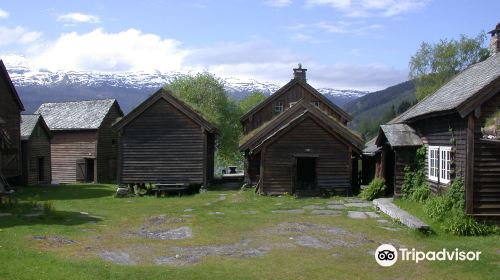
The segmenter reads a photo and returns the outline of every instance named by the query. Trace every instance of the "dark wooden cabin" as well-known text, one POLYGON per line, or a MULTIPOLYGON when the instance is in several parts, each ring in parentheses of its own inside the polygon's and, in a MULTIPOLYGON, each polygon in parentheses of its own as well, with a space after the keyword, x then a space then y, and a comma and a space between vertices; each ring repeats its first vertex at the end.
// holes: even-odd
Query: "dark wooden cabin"
POLYGON ((116 182, 117 158, 117 146, 118 133, 112 129, 112 124, 119 118, 124 115, 115 99, 98 100, 52 103, 45 103, 40 106, 35 113, 42 115, 52 134, 51 145, 51 175, 53 181, 61 183, 86 182, 116 182))
POLYGON ((427 148, 426 169, 429 183, 434 194, 444 192, 457 177, 463 177, 466 195, 466 213, 479 217, 500 218, 500 55, 498 51, 500 47, 500 27, 492 32, 492 45, 498 47, 491 51, 492 55, 484 61, 473 65, 457 75, 434 93, 427 97, 404 113, 385 125, 381 126, 380 132, 375 142, 364 149, 364 159, 380 154, 379 159, 374 161, 378 167, 373 170, 382 170, 377 175, 386 177, 387 183, 393 188, 395 197, 399 195, 403 182, 404 166, 412 164, 416 149, 423 145, 427 148))
POLYGON ((172 95, 170 91, 161 89, 143 102, 115 125, 120 134, 119 147, 119 159, 118 168, 119 184, 153 183, 198 185, 207 187, 214 175, 214 157, 216 128, 190 107, 172 95))
POLYGON ((0 174, 6 178, 12 178, 21 174, 21 150, 20 127, 21 111, 25 111, 23 105, 12 82, 4 64, 2 60, 0 60, 0 174))
POLYGON ((286 193, 304 195, 317 195, 323 192, 349 194, 357 188, 357 160, 362 148, 362 140, 346 126, 351 117, 306 83, 305 70, 298 66, 294 71, 294 79, 241 118, 245 133, 239 149, 245 153, 245 179, 247 183, 257 183, 259 192, 267 194, 281 194, 286 193))
POLYGON ((51 135, 50 130, 43 119, 41 115, 32 114, 30 115, 21 115, 21 134, 22 166, 22 172, 21 176, 17 178, 17 184, 25 186, 30 185, 34 185, 51 184, 51 160, 50 141, 51 135))

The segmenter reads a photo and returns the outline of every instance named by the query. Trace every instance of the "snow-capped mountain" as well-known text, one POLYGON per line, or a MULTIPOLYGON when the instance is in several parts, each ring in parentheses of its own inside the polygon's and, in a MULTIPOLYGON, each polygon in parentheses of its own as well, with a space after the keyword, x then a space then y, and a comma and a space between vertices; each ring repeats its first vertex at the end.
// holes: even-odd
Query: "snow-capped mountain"
MULTIPOLYGON (((34 70, 22 65, 12 65, 6 64, 10 76, 17 89, 28 112, 34 111, 41 103, 48 102, 80 100, 99 98, 117 98, 125 113, 129 111, 156 90, 184 73, 176 72, 161 73, 157 72, 127 72, 115 73, 72 71, 61 71, 53 72, 46 70, 34 70)), ((233 98, 240 99, 254 91, 260 91, 268 95, 279 89, 283 84, 253 80, 245 80, 235 77, 223 79, 227 91, 233 98)), ((339 90, 328 88, 319 88, 318 90, 339 106, 364 95, 369 92, 353 90, 339 90)))

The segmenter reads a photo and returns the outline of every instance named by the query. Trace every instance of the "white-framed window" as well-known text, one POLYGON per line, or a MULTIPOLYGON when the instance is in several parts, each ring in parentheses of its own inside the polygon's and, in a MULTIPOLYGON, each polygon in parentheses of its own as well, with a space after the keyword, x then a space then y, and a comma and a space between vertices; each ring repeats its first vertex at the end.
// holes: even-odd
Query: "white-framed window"
POLYGON ((440 147, 440 174, 439 178, 440 182, 445 183, 449 183, 450 181, 450 171, 451 147, 440 147))
POLYGON ((437 182, 445 183, 445 184, 450 182, 451 153, 451 147, 445 146, 428 146, 428 179, 437 182))
POLYGON ((314 101, 312 102, 311 103, 311 104, 317 107, 321 106, 320 105, 320 101, 314 101))
POLYGON ((275 104, 274 108, 274 112, 277 113, 283 112, 283 102, 279 101, 278 100, 275 104))
POLYGON ((428 178, 433 181, 438 181, 439 171, 439 146, 429 146, 428 151, 428 178))

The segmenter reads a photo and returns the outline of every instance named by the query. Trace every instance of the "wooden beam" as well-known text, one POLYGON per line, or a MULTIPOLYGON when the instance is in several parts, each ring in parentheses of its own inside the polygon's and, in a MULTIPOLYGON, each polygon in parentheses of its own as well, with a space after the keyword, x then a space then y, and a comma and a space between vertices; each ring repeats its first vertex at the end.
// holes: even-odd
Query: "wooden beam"
POLYGON ((466 165, 465 182, 464 180, 465 188, 465 206, 466 214, 473 214, 474 198, 473 192, 474 184, 474 144, 475 124, 475 120, 474 113, 470 113, 468 116, 467 137, 466 152, 466 165))

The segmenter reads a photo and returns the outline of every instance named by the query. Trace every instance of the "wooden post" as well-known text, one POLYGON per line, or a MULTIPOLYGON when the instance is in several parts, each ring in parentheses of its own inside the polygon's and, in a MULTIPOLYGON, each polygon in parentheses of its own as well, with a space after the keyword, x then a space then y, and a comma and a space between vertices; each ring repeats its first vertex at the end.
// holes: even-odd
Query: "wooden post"
POLYGON ((474 113, 470 113, 468 117, 467 135, 466 154, 466 170, 464 183, 465 185, 465 206, 466 214, 473 214, 474 200, 474 149, 475 127, 475 122, 474 113))

